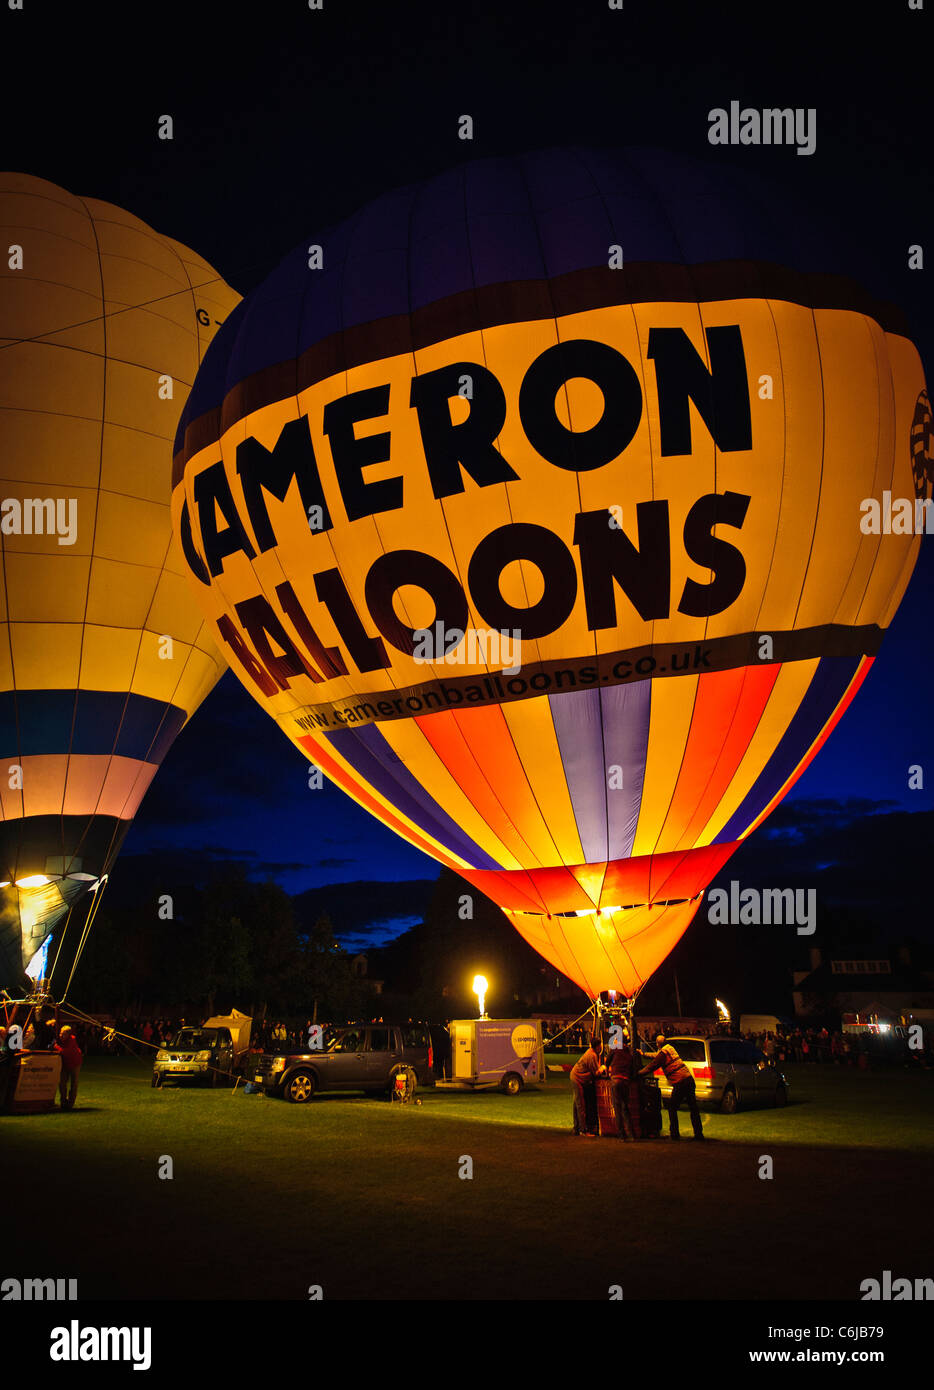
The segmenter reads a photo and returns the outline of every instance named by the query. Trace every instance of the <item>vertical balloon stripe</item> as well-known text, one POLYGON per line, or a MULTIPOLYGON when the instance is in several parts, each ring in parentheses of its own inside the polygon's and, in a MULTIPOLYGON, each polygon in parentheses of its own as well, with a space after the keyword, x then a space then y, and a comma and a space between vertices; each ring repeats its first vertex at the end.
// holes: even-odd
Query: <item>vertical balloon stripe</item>
POLYGON ((653 681, 650 728, 646 754, 642 799, 632 854, 641 856, 655 853, 680 773, 684 749, 690 731, 698 681, 698 676, 686 676, 653 681))
POLYGON ((489 824, 494 833, 524 865, 540 863, 498 796, 491 780, 494 776, 492 767, 487 765, 482 749, 474 747, 464 733, 453 712, 444 711, 425 716, 416 716, 416 722, 439 756, 450 770, 458 785, 489 824))
POLYGON ((414 719, 387 721, 379 726, 383 736, 415 779, 430 795, 438 805, 445 807, 466 838, 472 841, 506 869, 516 870, 521 867, 518 860, 497 837, 456 782, 414 719))
POLYGON ((558 851, 558 863, 581 864, 585 859, 568 790, 550 706, 547 696, 538 696, 527 700, 512 702, 501 707, 505 719, 534 796, 542 810, 558 851))
POLYGON ((734 776, 767 703, 778 674, 778 666, 765 666, 758 668, 740 668, 730 671, 705 674, 699 677, 693 717, 677 787, 657 850, 662 851, 688 848, 698 843, 697 836, 734 776))
POLYGON ((872 666, 874 658, 867 657, 861 659, 853 677, 827 723, 816 740, 808 750, 805 756, 751 825, 743 838, 749 835, 758 827, 806 770, 826 742, 858 691, 872 666))
MULTIPOLYGON (((703 794, 699 797, 697 807, 687 824, 678 848, 684 848, 703 843, 704 827, 720 803, 748 751, 751 740, 760 724, 781 669, 779 664, 758 668, 746 668, 738 703, 715 766, 703 794)), ((700 685, 715 678, 711 675, 700 677, 700 685)))
POLYGON ((722 831, 763 772, 774 750, 802 700, 819 666, 819 659, 779 664, 770 696, 738 767, 720 802, 698 834, 698 844, 719 843, 722 831))
POLYGON ((653 687, 649 680, 633 684, 599 690, 604 732, 605 764, 604 785, 607 790, 609 859, 626 858, 631 854, 641 806, 653 687), (617 767, 621 771, 622 785, 618 787, 617 767))
POLYGON ((478 762, 483 764, 485 775, 493 792, 538 863, 548 865, 559 862, 559 855, 551 832, 547 806, 540 806, 536 800, 501 707, 496 705, 453 711, 454 720, 478 762))
POLYGON ((604 748, 603 719, 599 690, 549 695, 549 700, 564 767, 564 771, 585 858, 589 862, 606 861, 610 856, 608 852, 607 803, 607 775, 604 748))
POLYGON ((860 658, 822 658, 805 696, 764 770, 736 812, 716 839, 720 842, 739 839, 748 833, 763 811, 791 776, 837 708, 860 665, 860 658))
POLYGON ((365 782, 426 834, 431 836, 451 852, 476 868, 495 869, 503 867, 468 838, 452 819, 416 781, 374 723, 368 726, 328 734, 330 743, 365 782))

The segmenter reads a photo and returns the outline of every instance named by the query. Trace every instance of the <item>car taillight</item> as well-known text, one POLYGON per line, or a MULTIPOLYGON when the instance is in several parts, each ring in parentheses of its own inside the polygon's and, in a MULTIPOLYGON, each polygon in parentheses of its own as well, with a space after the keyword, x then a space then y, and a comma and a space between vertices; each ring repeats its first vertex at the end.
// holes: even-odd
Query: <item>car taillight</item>
POLYGON ((431 1042, 429 1042, 428 1057, 428 1065, 429 1071, 433 1070, 433 1048, 431 1042))
POLYGON ((693 1068, 693 1073, 695 1080, 703 1080, 707 1081, 712 1080, 712 1071, 711 1067, 704 1065, 698 1065, 693 1068))

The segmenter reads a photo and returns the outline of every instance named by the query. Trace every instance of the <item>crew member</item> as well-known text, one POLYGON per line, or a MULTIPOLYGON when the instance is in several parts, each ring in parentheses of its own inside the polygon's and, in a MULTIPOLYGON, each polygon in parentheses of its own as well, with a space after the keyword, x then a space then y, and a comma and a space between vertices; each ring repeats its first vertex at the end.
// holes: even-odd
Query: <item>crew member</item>
POLYGON ((623 1031, 619 1046, 612 1044, 609 1049, 608 1073, 611 1081, 614 1111, 616 1119, 619 1137, 627 1142, 633 1142, 634 1137, 629 1108, 630 1088, 634 1073, 634 1058, 630 1043, 628 1032, 623 1031))
POLYGON ((573 1134, 585 1137, 596 1137, 597 1132, 594 1127, 596 1111, 596 1078, 601 1069, 601 1060, 599 1050, 599 1038, 593 1036, 587 1049, 571 1070, 570 1077, 573 1095, 573 1134))
POLYGON ((78 1073, 83 1060, 83 1055, 79 1047, 72 1028, 66 1024, 61 1027, 58 1041, 55 1045, 55 1051, 61 1055, 60 1103, 62 1110, 74 1108, 78 1084, 78 1073))
POLYGON ((0 1026, 0 1113, 4 1109, 14 1073, 14 1053, 8 1043, 8 1029, 4 1026, 0 1026))
POLYGON ((663 1033, 656 1036, 657 1052, 652 1055, 649 1064, 640 1072, 640 1076, 649 1074, 661 1066, 671 1089, 667 1104, 671 1140, 680 1139, 677 1111, 680 1103, 686 1102, 689 1109, 695 1140, 704 1140, 701 1118, 696 1099, 696 1089, 693 1077, 672 1044, 666 1042, 663 1033))

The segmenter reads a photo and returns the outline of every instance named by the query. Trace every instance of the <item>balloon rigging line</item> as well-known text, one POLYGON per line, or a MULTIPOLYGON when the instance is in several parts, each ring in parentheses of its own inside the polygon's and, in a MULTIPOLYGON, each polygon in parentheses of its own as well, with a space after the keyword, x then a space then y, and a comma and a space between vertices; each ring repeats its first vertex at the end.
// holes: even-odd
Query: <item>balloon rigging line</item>
POLYGON ((94 888, 94 900, 89 911, 67 982, 60 1002, 64 1004, 76 968, 82 954, 106 887, 109 877, 106 873, 94 888))

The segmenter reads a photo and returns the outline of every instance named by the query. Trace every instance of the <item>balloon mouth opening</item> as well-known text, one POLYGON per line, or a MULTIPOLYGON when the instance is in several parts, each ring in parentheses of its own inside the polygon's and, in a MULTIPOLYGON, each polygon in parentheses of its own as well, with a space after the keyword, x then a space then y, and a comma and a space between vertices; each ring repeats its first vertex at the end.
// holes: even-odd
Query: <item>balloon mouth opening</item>
POLYGON ((21 877, 0 881, 0 889, 12 887, 19 889, 39 889, 67 882, 83 882, 92 887, 101 881, 95 874, 81 872, 62 874, 46 874, 42 873, 28 874, 21 877))
POLYGON ((599 917, 605 914, 680 906, 699 901, 704 896, 703 892, 691 898, 683 898, 647 901, 546 913, 538 912, 528 909, 511 909, 511 915, 567 919, 589 917, 599 917))

